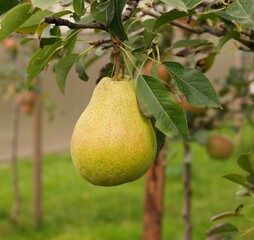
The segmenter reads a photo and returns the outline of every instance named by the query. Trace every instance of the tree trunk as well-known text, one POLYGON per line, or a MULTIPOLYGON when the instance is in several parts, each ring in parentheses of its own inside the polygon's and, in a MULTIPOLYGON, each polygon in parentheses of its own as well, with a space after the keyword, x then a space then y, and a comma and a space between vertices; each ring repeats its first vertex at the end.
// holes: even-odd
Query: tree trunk
POLYGON ((143 218, 143 240, 161 240, 162 230, 163 206, 164 189, 165 177, 165 145, 158 155, 153 165, 149 170, 146 175, 145 194, 145 198, 143 218))
POLYGON ((19 122, 20 110, 19 106, 15 100, 14 101, 13 109, 12 130, 12 150, 11 155, 12 175, 13 188, 14 196, 14 202, 10 217, 12 218, 10 219, 16 223, 19 221, 21 206, 21 195, 19 187, 19 182, 18 165, 17 158, 18 148, 19 128, 19 122))
POLYGON ((183 182, 183 213, 182 213, 184 224, 184 240, 191 240, 192 236, 191 237, 192 233, 191 212, 191 197, 192 193, 191 184, 191 164, 192 156, 190 146, 184 143, 184 163, 183 182))
POLYGON ((41 222, 42 218, 42 187, 42 171, 41 167, 42 151, 41 141, 42 137, 42 110, 40 98, 40 94, 38 93, 37 92, 36 96, 34 112, 34 145, 33 149, 34 149, 33 155, 34 163, 34 194, 34 224, 38 226, 41 222))

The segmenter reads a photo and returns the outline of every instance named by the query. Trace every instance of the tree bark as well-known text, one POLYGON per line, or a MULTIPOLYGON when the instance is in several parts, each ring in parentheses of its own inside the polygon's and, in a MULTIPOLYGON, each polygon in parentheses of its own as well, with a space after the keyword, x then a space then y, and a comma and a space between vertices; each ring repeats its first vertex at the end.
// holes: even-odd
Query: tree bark
POLYGON ((165 183, 165 152, 166 148, 164 146, 158 155, 154 163, 147 173, 146 175, 145 194, 145 198, 143 218, 143 233, 142 240, 160 240, 162 235, 162 230, 163 208, 164 187, 165 183))
POLYGON ((183 239, 186 240, 191 240, 192 236, 192 232, 191 213, 191 197, 192 193, 191 184, 191 164, 192 156, 190 146, 184 143, 184 163, 183 182, 183 210, 182 214, 184 223, 184 235, 183 239))
MULTIPOLYGON (((34 112, 34 144, 33 148, 34 152, 33 151, 34 167, 33 165, 34 171, 33 169, 34 174, 33 179, 34 177, 34 224, 38 226, 41 223, 42 219, 42 169, 41 165, 42 153, 42 143, 41 145, 42 137, 42 108, 40 98, 40 94, 36 93, 35 105, 34 112)), ((39 84, 39 82, 37 82, 37 87, 39 84)))
POLYGON ((10 214, 11 220, 17 223, 19 220, 21 208, 21 195, 19 185, 18 163, 17 159, 18 147, 19 130, 19 126, 20 108, 17 102, 14 99, 13 109, 12 130, 12 147, 11 156, 12 176, 13 189, 14 197, 14 202, 13 207, 10 214))

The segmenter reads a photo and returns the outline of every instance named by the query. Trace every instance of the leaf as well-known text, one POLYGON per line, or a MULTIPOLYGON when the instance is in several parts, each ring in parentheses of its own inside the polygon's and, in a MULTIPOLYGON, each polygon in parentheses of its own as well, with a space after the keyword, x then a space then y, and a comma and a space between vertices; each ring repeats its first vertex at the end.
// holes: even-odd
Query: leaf
POLYGON ((233 38, 240 37, 240 33, 236 31, 231 31, 231 32, 224 36, 220 38, 219 42, 216 48, 217 51, 220 51, 223 46, 230 40, 233 38))
POLYGON ((173 11, 172 11, 162 14, 156 21, 153 27, 153 31, 157 30, 162 26, 169 23, 174 20, 185 17, 189 15, 188 13, 177 11, 179 10, 175 10, 173 11))
POLYGON ((163 2, 170 5, 171 6, 179 10, 180 11, 188 12, 187 11, 187 7, 184 3, 183 1, 179 0, 160 0, 163 2))
POLYGON ((241 175, 232 173, 233 174, 229 174, 224 176, 223 177, 233 182, 241 185, 247 188, 248 189, 250 188, 249 184, 246 182, 246 178, 241 175))
POLYGON ((184 111, 180 105, 174 101, 169 92, 163 83, 159 79, 149 76, 142 75, 138 80, 137 85, 137 95, 140 106, 144 110, 146 115, 154 117, 156 120, 155 126, 165 135, 169 137, 183 138, 186 142, 188 139, 188 129, 184 111))
POLYGON ((91 14, 96 21, 106 26, 110 26, 109 25, 113 19, 115 14, 115 8, 113 0, 108 0, 106 1, 101 1, 99 4, 97 1, 93 1, 91 5, 91 14))
POLYGON ((77 34, 82 30, 80 29, 74 29, 76 30, 72 30, 66 38, 63 43, 63 46, 66 51, 66 53, 64 54, 69 55, 71 53, 75 46, 77 39, 77 34))
POLYGON ((84 60, 84 56, 83 56, 79 58, 76 64, 76 69, 75 67, 76 72, 81 80, 86 81, 89 79, 89 78, 86 72, 85 67, 84 60))
POLYGON ((236 18, 238 22, 245 26, 249 28, 254 28, 254 7, 253 0, 236 0, 228 6, 225 12, 231 16, 236 18))
POLYGON ((207 236, 212 237, 223 237, 221 236, 225 237, 233 235, 231 234, 236 234, 238 231, 237 226, 236 228, 233 224, 229 223, 222 223, 220 224, 219 224, 215 226, 210 230, 209 231, 207 234, 207 236))
POLYGON ((73 8, 75 12, 78 16, 83 16, 85 13, 85 1, 83 0, 73 0, 73 8))
POLYGON ((205 0, 182 0, 185 4, 187 7, 187 9, 191 9, 195 7, 204 1, 205 0))
POLYGON ((49 62, 54 54, 55 53, 62 48, 62 41, 57 41, 59 42, 56 42, 52 45, 48 45, 42 48, 43 49, 38 49, 33 55, 29 62, 28 66, 26 70, 27 74, 28 74, 27 79, 28 84, 30 84, 34 78, 35 77, 42 71, 49 62))
POLYGON ((156 31, 153 30, 154 26, 154 25, 156 21, 155 19, 148 19, 143 22, 143 23, 145 27, 145 29, 143 35, 146 46, 150 47, 151 44, 153 40, 156 35, 156 31))
POLYGON ((121 16, 122 18, 122 12, 124 8, 126 1, 127 0, 120 0, 122 1, 116 0, 112 0, 114 4, 114 8, 115 10, 113 16, 113 18, 109 26, 108 27, 111 33, 116 36, 123 40, 127 40, 128 38, 123 27, 122 21, 121 16))
POLYGON ((28 19, 16 30, 16 32, 24 34, 26 34, 31 33, 29 34, 35 33, 38 26, 43 19, 48 16, 53 14, 52 12, 47 10, 42 10, 40 9, 37 11, 28 19))
POLYGON ((0 0, 0 7, 1 5, 0 11, 0 15, 1 15, 8 11, 12 8, 21 3, 20 2, 19 0, 7 0, 9 1, 4 0, 0 0))
POLYGON ((36 7, 40 8, 44 10, 45 9, 49 9, 55 4, 61 0, 32 0, 32 2, 34 6, 35 7, 36 7))
POLYGON ((55 71, 56 81, 59 88, 62 93, 66 92, 65 91, 65 86, 66 78, 71 68, 75 62, 77 60, 78 56, 77 54, 71 54, 65 56, 61 59, 59 61, 56 65, 55 71))
POLYGON ((30 10, 32 6, 32 5, 28 3, 26 4, 22 4, 15 7, 6 14, 3 18, 1 22, 0 37, 0 41, 1 41, 7 37, 12 33, 16 31, 31 15, 30 10))
POLYGON ((178 90, 186 96, 187 102, 195 106, 200 107, 221 107, 216 93, 212 85, 209 81, 207 77, 197 70, 195 69, 187 68, 176 62, 164 62, 163 64, 167 69, 170 73, 173 79, 177 86, 178 90))
POLYGON ((254 164, 251 163, 250 159, 248 154, 243 154, 239 156, 237 160, 237 164, 245 171, 251 174, 254 174, 254 164))

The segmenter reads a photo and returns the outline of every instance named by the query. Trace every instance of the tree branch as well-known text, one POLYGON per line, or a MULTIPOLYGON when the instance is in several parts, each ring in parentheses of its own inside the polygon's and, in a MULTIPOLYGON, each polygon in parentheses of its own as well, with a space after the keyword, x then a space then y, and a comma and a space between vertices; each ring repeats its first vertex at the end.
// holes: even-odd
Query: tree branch
MULTIPOLYGON (((227 29, 225 25, 221 25, 216 27, 212 27, 207 24, 201 25, 203 26, 198 28, 196 27, 192 27, 191 25, 181 22, 177 20, 175 20, 169 23, 172 25, 182 29, 190 32, 193 33, 201 35, 201 34, 208 33, 214 36, 219 37, 225 36, 226 33, 227 35, 230 31, 231 30, 227 29)), ((234 37, 234 41, 235 40, 239 42, 245 46, 245 50, 247 48, 250 50, 254 50, 254 40, 251 38, 248 39, 244 36, 246 36, 246 33, 240 33, 240 37, 234 37)), ((157 18, 161 16, 162 15, 154 11, 148 10, 149 11, 144 11, 144 14, 147 15, 157 18)))
POLYGON ((134 12, 137 7, 140 0, 128 0, 127 3, 128 6, 125 11, 122 15, 122 20, 123 22, 128 20, 130 17, 134 12))
POLYGON ((81 24, 70 22, 69 20, 56 17, 52 16, 51 16, 44 18, 44 22, 48 23, 49 24, 55 24, 57 26, 66 26, 71 29, 96 29, 107 30, 105 26, 95 21, 91 22, 87 24, 81 24))

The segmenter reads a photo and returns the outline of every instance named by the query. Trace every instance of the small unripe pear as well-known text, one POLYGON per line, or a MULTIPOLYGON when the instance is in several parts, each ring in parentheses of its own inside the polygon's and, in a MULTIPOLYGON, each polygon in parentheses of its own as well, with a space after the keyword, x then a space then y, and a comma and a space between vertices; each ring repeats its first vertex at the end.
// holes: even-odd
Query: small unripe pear
POLYGON ((91 99, 87 107, 78 120, 74 129, 71 141, 71 155, 75 168, 80 172, 81 176, 93 184, 103 186, 113 186, 136 180, 145 174, 152 164, 155 158, 157 148, 155 132, 149 120, 140 111, 137 101, 134 81, 126 77, 115 81, 108 77, 105 77, 99 82, 94 91, 91 99))
POLYGON ((229 158, 233 153, 234 149, 234 146, 232 141, 229 137, 222 135, 213 135, 208 138, 207 147, 207 152, 210 157, 216 159, 221 159, 221 160, 229 158))

